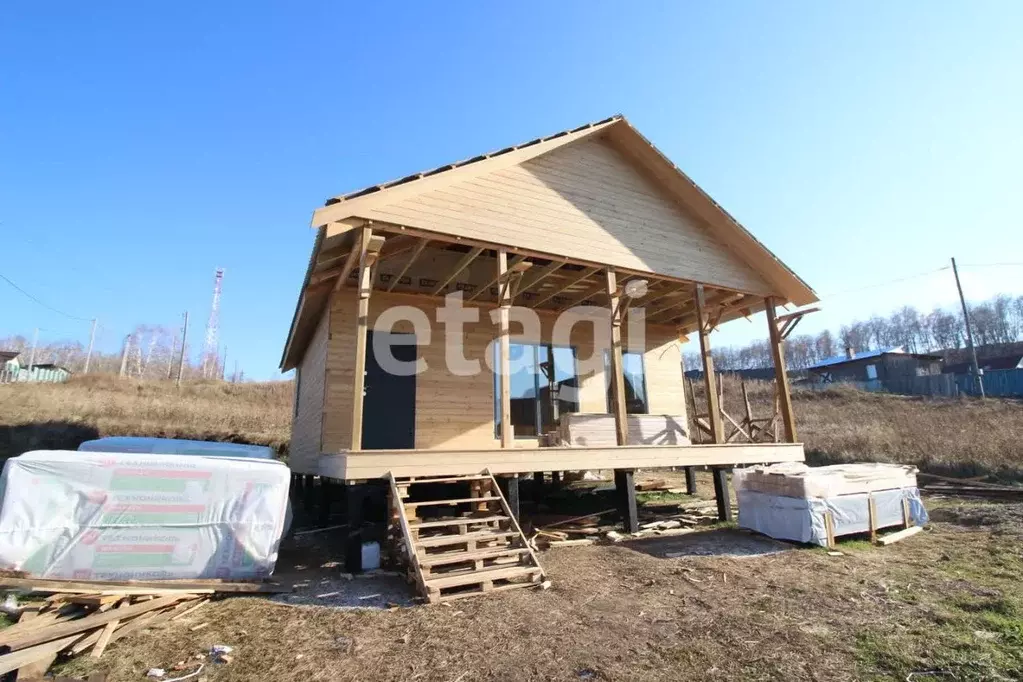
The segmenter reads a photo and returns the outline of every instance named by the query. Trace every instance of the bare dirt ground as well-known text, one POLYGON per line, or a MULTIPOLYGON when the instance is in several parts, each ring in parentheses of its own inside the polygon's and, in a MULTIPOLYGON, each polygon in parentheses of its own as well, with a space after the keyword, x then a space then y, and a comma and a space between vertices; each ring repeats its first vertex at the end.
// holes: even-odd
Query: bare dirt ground
MULTIPOLYGON (((751 556, 724 556, 729 548, 755 546, 761 539, 727 527, 713 527, 692 535, 624 542, 620 544, 555 548, 540 555, 554 585, 549 591, 517 590, 430 606, 389 606, 384 595, 359 609, 360 596, 378 593, 372 578, 344 579, 336 562, 337 545, 314 553, 306 546, 287 570, 305 584, 293 605, 255 598, 232 598, 208 605, 187 618, 117 641, 99 661, 81 657, 64 666, 63 673, 82 676, 96 670, 109 671, 108 682, 140 681, 151 666, 168 668, 218 644, 234 646, 234 661, 205 669, 200 676, 209 682, 299 680, 411 680, 454 682, 489 680, 860 680, 865 679, 968 680, 1020 679, 1023 674, 1023 591, 1017 579, 1023 566, 1019 537, 1023 532, 1023 505, 929 499, 935 522, 923 533, 883 549, 858 540, 841 543, 842 556, 830 556, 825 550, 765 542, 766 551, 737 552, 751 556), (302 605, 334 590, 342 593, 324 598, 331 606, 302 605)), ((394 588, 393 577, 377 583, 394 588)))

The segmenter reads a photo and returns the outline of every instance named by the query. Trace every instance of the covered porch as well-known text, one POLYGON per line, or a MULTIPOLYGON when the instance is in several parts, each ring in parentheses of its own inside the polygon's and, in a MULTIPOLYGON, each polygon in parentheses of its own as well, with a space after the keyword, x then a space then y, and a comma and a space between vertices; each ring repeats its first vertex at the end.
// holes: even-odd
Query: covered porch
MULTIPOLYGON (((730 518, 726 469, 741 464, 802 461, 805 455, 796 435, 784 362, 776 363, 780 414, 777 443, 727 443, 708 336, 722 322, 767 310, 771 343, 781 359, 783 339, 799 316, 776 316, 774 297, 602 264, 409 228, 403 225, 358 219, 323 227, 307 275, 302 304, 326 307, 328 342, 322 448, 309 474, 327 481, 323 498, 329 505, 331 482, 358 485, 391 476, 404 479, 475 474, 485 470, 501 478, 515 500, 519 475, 584 470, 613 470, 620 488, 626 530, 636 528, 635 496, 630 491, 635 469, 712 467, 721 519, 730 518), (574 404, 560 399, 553 371, 549 387, 536 383, 536 426, 520 429, 511 378, 512 306, 535 311, 541 320, 539 330, 516 329, 516 337, 553 348, 551 335, 558 316, 580 310, 606 320, 606 324, 573 330, 568 348, 604 354, 604 366, 592 375, 572 377, 579 394, 574 404), (461 376, 442 366, 445 351, 399 316, 380 326, 388 310, 403 305, 432 315, 454 291, 468 307, 485 311, 483 324, 465 329, 466 356, 477 361, 493 357, 495 379, 461 376), (400 416, 402 400, 387 400, 381 422, 379 396, 371 335, 375 333, 409 334, 418 360, 429 360, 429 368, 412 379, 408 420, 400 416), (595 446, 559 443, 549 428, 557 424, 560 411, 606 413, 615 427, 611 441, 595 446), (699 338, 706 381, 706 410, 689 416, 679 346, 694 333, 699 338), (669 443, 630 432, 629 421, 637 410, 684 423, 683 435, 669 443), (625 355, 631 351, 638 356, 645 376, 626 378, 625 355), (373 431, 382 429, 392 438, 408 432, 408 447, 387 447, 373 431), (644 327, 642 348, 630 348, 630 330, 644 327), (701 444, 691 444, 688 424, 691 420, 701 432, 701 444)), ((314 330, 293 327, 292 341, 312 334, 314 330)))

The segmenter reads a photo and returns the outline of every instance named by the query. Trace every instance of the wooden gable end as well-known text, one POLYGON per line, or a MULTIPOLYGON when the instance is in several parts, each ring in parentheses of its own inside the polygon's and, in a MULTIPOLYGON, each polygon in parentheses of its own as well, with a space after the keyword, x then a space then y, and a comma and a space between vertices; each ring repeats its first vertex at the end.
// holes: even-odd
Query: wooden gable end
POLYGON ((673 200, 601 136, 591 136, 526 161, 410 194, 397 195, 393 202, 381 201, 358 211, 360 217, 394 223, 546 253, 689 280, 762 295, 775 293, 759 274, 724 245, 705 224, 673 200))

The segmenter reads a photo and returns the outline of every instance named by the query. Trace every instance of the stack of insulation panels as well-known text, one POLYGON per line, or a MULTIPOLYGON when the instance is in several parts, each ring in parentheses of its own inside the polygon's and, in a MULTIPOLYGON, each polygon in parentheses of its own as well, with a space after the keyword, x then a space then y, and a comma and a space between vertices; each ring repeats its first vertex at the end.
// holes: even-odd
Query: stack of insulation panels
POLYGON ((291 471, 280 461, 247 458, 71 451, 34 451, 6 460, 0 482, 0 569, 23 571, 35 577, 81 580, 247 579, 266 578, 272 573, 286 522, 291 471))
POLYGON ((915 466, 874 463, 845 464, 812 468, 802 463, 782 463, 769 466, 759 466, 733 470, 733 480, 739 505, 739 526, 779 539, 832 547, 836 536, 864 533, 875 534, 877 530, 895 526, 923 525, 928 519, 917 486, 915 466))

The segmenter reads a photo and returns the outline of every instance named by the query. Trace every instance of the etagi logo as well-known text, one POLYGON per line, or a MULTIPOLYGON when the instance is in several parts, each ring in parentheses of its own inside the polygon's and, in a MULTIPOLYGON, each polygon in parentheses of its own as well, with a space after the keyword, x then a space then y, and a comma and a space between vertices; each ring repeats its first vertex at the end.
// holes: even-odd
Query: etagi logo
MULTIPOLYGON (((403 337, 421 347, 433 345, 436 324, 443 336, 444 368, 448 374, 455 376, 475 376, 484 371, 501 374, 495 346, 501 342, 497 334, 488 343, 483 358, 466 356, 466 333, 479 333, 481 308, 464 305, 463 291, 447 294, 442 305, 436 309, 436 320, 431 320, 424 310, 410 305, 391 306, 381 312, 374 323, 371 351, 382 370, 394 376, 410 376, 422 374, 430 368, 428 361, 420 356, 413 361, 396 358, 392 347, 400 344, 403 337), (412 337, 394 333, 398 326, 404 332, 411 328, 412 337)), ((578 375, 583 376, 604 371, 604 349, 610 347, 614 312, 610 308, 595 306, 576 306, 563 311, 555 316, 545 315, 543 320, 535 309, 511 305, 509 312, 509 344, 548 342, 554 346, 573 347, 590 351, 576 355, 578 375)), ((644 352, 646 339, 646 323, 645 308, 629 307, 630 301, 647 295, 646 281, 631 281, 624 287, 624 296, 619 299, 618 319, 625 319, 627 350, 644 352)), ((509 374, 528 369, 530 358, 519 355, 510 359, 509 374)), ((501 309, 489 309, 490 324, 499 331, 501 309)))

